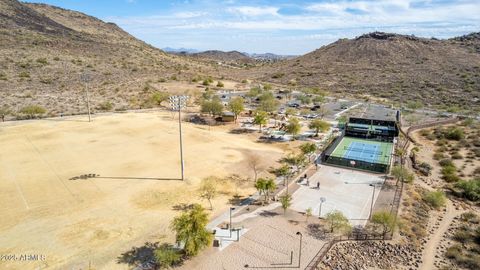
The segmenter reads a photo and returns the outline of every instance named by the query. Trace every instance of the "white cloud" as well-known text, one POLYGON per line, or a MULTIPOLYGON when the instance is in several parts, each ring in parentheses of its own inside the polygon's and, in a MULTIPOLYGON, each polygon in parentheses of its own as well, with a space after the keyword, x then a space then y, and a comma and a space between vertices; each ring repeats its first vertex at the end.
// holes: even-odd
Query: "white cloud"
POLYGON ((275 7, 265 7, 245 6, 239 6, 235 7, 231 7, 227 9, 227 11, 234 14, 238 14, 246 16, 262 16, 264 15, 277 16, 279 8, 275 7))
POLYGON ((173 14, 173 17, 183 19, 185 19, 199 17, 208 15, 208 13, 207 12, 203 12, 197 11, 199 12, 191 11, 188 11, 184 12, 178 12, 173 14))

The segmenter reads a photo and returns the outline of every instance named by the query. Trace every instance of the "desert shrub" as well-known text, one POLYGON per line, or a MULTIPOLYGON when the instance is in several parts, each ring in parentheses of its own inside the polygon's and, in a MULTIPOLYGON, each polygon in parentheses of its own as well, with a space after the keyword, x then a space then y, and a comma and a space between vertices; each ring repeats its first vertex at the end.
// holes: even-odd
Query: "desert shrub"
POLYGON ((451 155, 452 159, 463 159, 463 157, 460 153, 456 152, 457 153, 454 153, 451 155))
POLYGON ((224 83, 220 81, 218 81, 216 86, 219 87, 224 87, 224 83))
POLYGON ((443 175, 452 174, 456 174, 456 167, 453 165, 449 165, 447 166, 443 166, 441 170, 441 172, 443 175))
POLYGON ((439 161, 439 165, 443 167, 447 167, 452 166, 454 167, 454 165, 452 161, 453 160, 447 159, 443 159, 439 161))
POLYGON ((18 77, 23 78, 30 78, 30 73, 26 71, 23 71, 19 73, 18 77))
POLYGON ((29 105, 24 107, 19 111, 22 115, 23 114, 28 118, 30 119, 38 117, 46 113, 46 109, 40 106, 36 105, 29 105))
POLYGON ((456 127, 455 128, 451 128, 447 130, 445 134, 445 138, 449 139, 450 140, 456 140, 458 141, 464 138, 465 137, 463 129, 456 127))
POLYGON ((436 160, 444 159, 446 157, 443 153, 439 152, 435 152, 433 156, 433 159, 436 160))
POLYGON ((451 183, 457 182, 462 180, 461 179, 458 175, 454 174, 445 174, 444 176, 443 174, 443 178, 446 182, 451 183))
POLYGON ((109 111, 113 109, 113 105, 110 101, 106 101, 102 103, 97 106, 97 110, 98 109, 102 111, 109 111))
POLYGON ((474 156, 480 157, 480 148, 475 148, 473 151, 473 153, 476 155, 474 156))
POLYGON ((448 248, 447 249, 445 255, 448 258, 457 260, 458 258, 462 257, 461 253, 462 247, 459 245, 457 244, 452 246, 448 248))
POLYGON ((43 65, 47 65, 48 63, 47 59, 45 58, 38 58, 37 60, 36 58, 36 62, 41 64, 43 65))
POLYGON ((460 196, 472 201, 476 201, 480 200, 480 178, 475 178, 477 179, 469 180, 462 180, 455 184, 456 188, 460 189, 460 196))
POLYGON ((446 199, 445 194, 441 191, 428 191, 430 192, 425 192, 423 195, 423 200, 429 205, 437 209, 445 205, 446 201, 446 199))
POLYGON ((168 269, 177 264, 182 260, 183 255, 181 251, 168 244, 162 244, 159 248, 154 251, 154 253, 155 259, 161 270, 162 269, 168 269))

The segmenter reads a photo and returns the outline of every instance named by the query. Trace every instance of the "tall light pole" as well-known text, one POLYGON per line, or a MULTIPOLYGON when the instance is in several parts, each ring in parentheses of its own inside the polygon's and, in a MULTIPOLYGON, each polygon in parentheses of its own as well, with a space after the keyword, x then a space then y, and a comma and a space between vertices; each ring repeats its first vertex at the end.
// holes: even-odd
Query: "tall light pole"
POLYGON ((234 207, 230 207, 230 216, 229 227, 230 239, 232 236, 232 211, 236 209, 234 207))
POLYGON ((301 256, 302 244, 302 240, 303 236, 301 232, 297 232, 296 235, 300 235, 299 251, 299 255, 298 268, 300 268, 301 262, 301 256))
POLYGON ((183 150, 182 135, 181 114, 181 109, 186 106, 186 102, 188 98, 188 96, 172 96, 169 98, 170 104, 173 110, 178 110, 179 116, 179 138, 181 165, 181 180, 184 180, 184 169, 183 150))
POLYGON ((90 74, 84 73, 81 74, 81 79, 85 84, 85 91, 87 104, 88 114, 89 122, 91 122, 91 114, 90 105, 89 96, 88 87, 88 83, 91 79, 89 75, 90 74))
POLYGON ((320 201, 319 214, 319 220, 321 217, 322 204, 326 201, 326 198, 324 197, 320 197, 320 201))
POLYGON ((372 215, 373 209, 374 198, 375 192, 375 184, 370 184, 368 185, 373 187, 372 199, 371 201, 371 205, 369 217, 370 220, 372 215))

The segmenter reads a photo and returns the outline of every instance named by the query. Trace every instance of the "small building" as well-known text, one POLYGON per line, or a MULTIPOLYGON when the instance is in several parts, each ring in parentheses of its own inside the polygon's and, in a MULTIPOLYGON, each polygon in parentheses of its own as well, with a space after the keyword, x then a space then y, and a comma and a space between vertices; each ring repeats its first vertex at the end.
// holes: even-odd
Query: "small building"
POLYGON ((235 120, 235 114, 232 112, 225 112, 223 113, 221 118, 222 122, 234 122, 235 120))

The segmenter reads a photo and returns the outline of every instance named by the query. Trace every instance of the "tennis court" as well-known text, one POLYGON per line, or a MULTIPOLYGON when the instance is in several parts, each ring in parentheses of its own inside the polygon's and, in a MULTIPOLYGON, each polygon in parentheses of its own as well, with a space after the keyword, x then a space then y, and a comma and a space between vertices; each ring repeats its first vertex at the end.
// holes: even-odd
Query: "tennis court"
POLYGON ((393 147, 393 143, 376 141, 355 138, 349 137, 344 137, 334 150, 331 156, 348 159, 367 162, 380 164, 389 165, 393 147))

